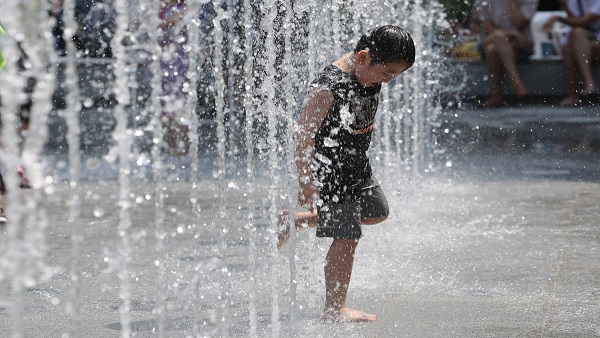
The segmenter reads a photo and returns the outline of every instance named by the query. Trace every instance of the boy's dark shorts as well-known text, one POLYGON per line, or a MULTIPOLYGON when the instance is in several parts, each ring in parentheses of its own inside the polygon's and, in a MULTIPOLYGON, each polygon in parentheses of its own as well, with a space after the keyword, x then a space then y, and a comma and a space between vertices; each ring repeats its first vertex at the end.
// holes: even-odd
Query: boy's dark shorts
POLYGON ((363 219, 368 218, 378 218, 387 217, 389 213, 389 207, 384 193, 375 177, 372 176, 351 189, 346 189, 343 196, 339 198, 340 202, 335 202, 329 197, 325 196, 321 196, 323 204, 317 207, 318 212, 317 237, 332 237, 338 239, 349 239, 360 238, 362 234, 361 225, 363 219))

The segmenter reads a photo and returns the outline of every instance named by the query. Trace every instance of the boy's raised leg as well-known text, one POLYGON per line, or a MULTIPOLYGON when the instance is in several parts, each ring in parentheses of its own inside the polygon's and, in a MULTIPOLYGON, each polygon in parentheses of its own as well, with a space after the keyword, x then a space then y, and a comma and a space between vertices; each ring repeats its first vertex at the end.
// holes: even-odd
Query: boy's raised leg
POLYGON ((334 239, 327 254, 324 270, 325 274, 326 294, 326 299, 324 312, 322 318, 323 322, 372 322, 376 320, 376 315, 365 313, 361 311, 348 308, 345 304, 349 284, 352 272, 355 251, 358 243, 358 239, 334 239))

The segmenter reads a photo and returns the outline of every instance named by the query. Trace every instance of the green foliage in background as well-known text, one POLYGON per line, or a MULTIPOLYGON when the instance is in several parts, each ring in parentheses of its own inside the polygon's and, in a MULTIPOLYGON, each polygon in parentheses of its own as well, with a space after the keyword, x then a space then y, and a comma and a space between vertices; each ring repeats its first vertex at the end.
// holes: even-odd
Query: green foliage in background
POLYGON ((471 12, 472 7, 475 0, 438 0, 444 6, 446 10, 446 14, 449 19, 462 18, 466 16, 467 14, 471 12))
MULTIPOLYGON (((6 61, 2 53, 2 51, 0 48, 0 69, 4 68, 6 63, 6 61)), ((0 34, 1 36, 4 32, 4 31, 1 25, 0 28, 0 34)))

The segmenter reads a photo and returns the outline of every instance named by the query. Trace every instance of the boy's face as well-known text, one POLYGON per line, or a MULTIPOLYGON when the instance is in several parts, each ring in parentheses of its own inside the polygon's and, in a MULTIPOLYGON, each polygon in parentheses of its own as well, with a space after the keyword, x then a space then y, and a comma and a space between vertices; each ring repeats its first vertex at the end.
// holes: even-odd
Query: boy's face
POLYGON ((370 55, 366 50, 358 52, 355 72, 355 76, 360 83, 365 86, 371 86, 388 82, 405 71, 408 67, 406 62, 402 61, 380 64, 373 64, 370 55))

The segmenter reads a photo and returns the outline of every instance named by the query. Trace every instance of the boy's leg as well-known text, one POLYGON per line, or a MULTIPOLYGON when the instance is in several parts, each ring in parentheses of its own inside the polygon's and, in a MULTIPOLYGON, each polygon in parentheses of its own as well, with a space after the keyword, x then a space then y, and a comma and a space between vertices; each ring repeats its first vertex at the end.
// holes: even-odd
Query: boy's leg
MULTIPOLYGON (((278 226, 279 230, 277 234, 278 236, 278 249, 281 249, 289 239, 291 235, 290 233, 289 212, 286 208, 280 215, 278 221, 278 226)), ((317 227, 317 211, 311 212, 297 212, 295 215, 295 229, 299 230, 317 227)), ((373 225, 378 224, 386 220, 387 216, 383 217, 367 217, 362 219, 362 225, 373 225)))
MULTIPOLYGON (((365 225, 372 225, 380 223, 386 220, 389 213, 389 207, 384 193, 379 183, 375 177, 372 177, 364 182, 364 187, 360 190, 361 210, 360 224, 365 225)), ((289 210, 285 209, 280 213, 278 221, 278 249, 281 249, 290 237, 290 223, 289 210)), ((311 212, 296 212, 294 218, 295 229, 300 230, 310 228, 315 228, 317 225, 318 215, 316 210, 311 212)))
MULTIPOLYGON (((323 316, 323 321, 333 321, 370 322, 376 320, 376 315, 366 313, 346 307, 346 298, 352 272, 355 252, 360 236, 360 232, 355 238, 345 239, 340 239, 333 235, 334 239, 327 254, 325 266, 326 298, 325 310, 323 316)), ((336 218, 337 223, 356 226, 357 222, 362 225, 379 223, 385 220, 389 213, 389 207, 384 193, 379 183, 374 176, 364 181, 357 192, 359 208, 342 209, 340 214, 348 216, 354 214, 352 217, 340 217, 336 218)))
POLYGON ((355 251, 358 243, 358 239, 334 239, 327 254, 324 270, 325 274, 326 294, 326 299, 324 312, 322 318, 323 321, 332 322, 370 322, 376 320, 376 315, 369 314, 346 307, 346 298, 352 272, 355 251))

